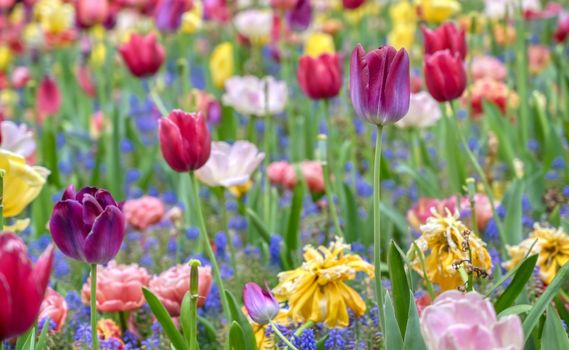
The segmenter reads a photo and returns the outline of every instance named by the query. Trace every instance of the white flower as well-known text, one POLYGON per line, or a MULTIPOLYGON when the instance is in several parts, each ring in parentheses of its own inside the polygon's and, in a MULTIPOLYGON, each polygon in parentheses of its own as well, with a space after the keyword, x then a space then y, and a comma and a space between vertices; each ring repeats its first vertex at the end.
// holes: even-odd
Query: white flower
POLYGON ((23 124, 18 125, 11 121, 4 121, 0 123, 0 148, 20 155, 27 159, 34 154, 36 147, 32 131, 28 130, 27 126, 23 124))
MULTIPOLYGON (((517 0, 485 0, 485 15, 491 18, 498 19, 505 17, 508 13, 511 17, 516 13, 519 1, 517 0)), ((539 11, 541 7, 539 0, 521 0, 522 9, 525 11, 531 10, 534 11, 539 11)))
POLYGON ((410 107, 407 115, 400 120, 395 125, 401 128, 408 128, 413 127, 422 128, 426 128, 433 125, 441 116, 441 111, 438 102, 433 99, 428 92, 422 91, 415 94, 411 94, 410 103, 410 107))
POLYGON ((263 44, 268 41, 271 33, 273 22, 273 16, 271 12, 267 10, 250 9, 238 13, 234 19, 234 24, 237 32, 250 40, 256 44, 263 44))
POLYGON ((263 160, 265 156, 264 153, 260 153, 255 145, 247 141, 238 141, 231 145, 225 142, 212 142, 211 151, 211 156, 204 166, 195 172, 198 179, 207 185, 213 187, 218 186, 229 187, 247 184, 252 174, 263 160))
POLYGON ((285 108, 287 100, 287 87, 285 81, 278 81, 270 76, 260 79, 253 76, 246 76, 242 77, 233 77, 227 80, 225 84, 226 93, 223 96, 223 103, 232 107, 240 113, 246 115, 264 116, 268 114, 277 114, 283 112, 285 108))

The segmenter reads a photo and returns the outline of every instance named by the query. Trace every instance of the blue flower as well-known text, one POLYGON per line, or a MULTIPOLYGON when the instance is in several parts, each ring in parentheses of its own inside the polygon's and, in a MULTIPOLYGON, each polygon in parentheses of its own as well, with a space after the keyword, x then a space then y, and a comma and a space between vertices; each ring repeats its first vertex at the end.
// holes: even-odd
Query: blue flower
POLYGON ((313 330, 309 328, 309 329, 304 330, 301 335, 298 336, 294 335, 292 339, 292 344, 299 350, 316 350, 316 343, 314 334, 313 330))

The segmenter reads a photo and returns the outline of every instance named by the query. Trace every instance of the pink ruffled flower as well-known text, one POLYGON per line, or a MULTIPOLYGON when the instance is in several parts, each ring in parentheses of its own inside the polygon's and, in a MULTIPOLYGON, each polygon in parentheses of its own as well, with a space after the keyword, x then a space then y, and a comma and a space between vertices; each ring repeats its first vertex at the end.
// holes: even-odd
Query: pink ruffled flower
POLYGON ((472 61, 471 71, 473 80, 478 80, 482 79, 487 78, 498 81, 505 81, 507 76, 507 69, 504 63, 498 59, 492 56, 484 55, 486 56, 475 56, 472 61))
MULTIPOLYGON (((173 318, 180 315, 181 304, 185 295, 189 291, 190 285, 190 281, 191 269, 189 265, 185 264, 181 265, 177 265, 165 271, 158 276, 154 276, 150 282, 149 287, 153 293, 157 296, 173 318)), ((208 266, 198 268, 198 295, 199 293, 198 307, 203 306, 211 289, 212 279, 211 268, 208 266)))
MULTIPOLYGON (((97 271, 97 288, 96 303, 98 311, 103 312, 131 311, 139 308, 146 302, 142 293, 142 287, 147 285, 151 278, 146 269, 140 267, 136 264, 126 265, 117 265, 115 261, 111 261, 106 267, 98 266, 97 271)), ((82 299, 84 303, 89 303, 91 278, 89 278, 82 288, 82 299)))
MULTIPOLYGON (((269 179, 271 183, 284 187, 290 190, 294 189, 297 181, 296 176, 295 166, 285 161, 281 161, 279 162, 275 162, 270 164, 267 170, 269 179)), ((309 189, 313 193, 320 193, 324 192, 325 188, 323 173, 321 165, 318 161, 304 161, 300 163, 300 169, 303 175, 309 189)))
POLYGON ((137 230, 145 230, 150 226, 159 222, 163 217, 165 213, 164 205, 160 199, 150 196, 145 196, 138 199, 134 199, 128 200, 124 203, 123 210, 128 223, 137 230))
POLYGON ((519 350, 523 349, 524 339, 521 321, 517 315, 506 316, 498 320, 494 309, 490 301, 483 296, 475 292, 465 293, 454 290, 439 295, 433 304, 424 309, 420 321, 422 334, 429 350, 487 349, 500 349, 519 350))
POLYGON ((407 212, 406 216, 408 221, 411 226, 417 230, 419 230, 420 225, 425 224, 428 218, 432 216, 432 209, 439 213, 444 214, 445 208, 452 209, 445 206, 449 204, 442 200, 434 198, 428 198, 420 198, 418 202, 410 209, 407 212))
POLYGON ((53 289, 48 288, 42 303, 40 307, 40 311, 38 319, 49 319, 55 323, 55 331, 57 332, 61 331, 66 319, 68 311, 68 306, 66 301, 64 297, 53 289))
MULTIPOLYGON (((492 217, 492 209, 490 201, 487 196, 483 194, 478 193, 474 195, 474 204, 475 210, 477 227, 482 232, 492 217)), ((461 198, 461 212, 470 212, 471 210, 470 201, 469 197, 466 196, 461 198)), ((448 208, 453 213, 456 209, 456 197, 449 197, 445 202, 444 206, 448 208)))

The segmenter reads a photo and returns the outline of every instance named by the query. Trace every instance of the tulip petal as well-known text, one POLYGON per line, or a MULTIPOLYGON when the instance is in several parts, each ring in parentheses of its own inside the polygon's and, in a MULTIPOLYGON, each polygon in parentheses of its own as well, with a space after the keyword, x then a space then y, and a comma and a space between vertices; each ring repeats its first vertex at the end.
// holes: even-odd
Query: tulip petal
POLYGON ((184 149, 184 141, 179 128, 173 121, 168 118, 161 118, 159 122, 159 136, 161 153, 168 164, 171 168, 178 172, 185 172, 190 169, 184 149))
POLYGON ((78 202, 74 200, 65 200, 57 203, 54 208, 49 225, 52 238, 59 249, 66 255, 74 259, 85 261, 84 249, 85 239, 87 233, 83 221, 83 206, 78 202))
MULTIPOLYGON (((51 243, 44 251, 39 258, 36 264, 33 269, 33 275, 37 282, 38 286, 41 291, 45 291, 48 285, 53 262, 54 256, 54 248, 51 243)), ((42 300, 43 298, 43 292, 41 294, 42 300)))
POLYGON ((92 230, 87 237, 85 241, 85 255, 87 263, 105 264, 115 257, 119 251, 124 237, 126 221, 124 215, 118 207, 112 206, 108 206, 98 218, 94 222, 92 230))
POLYGON ((350 93, 352 104, 357 115, 361 118, 365 118, 367 107, 367 93, 369 81, 369 72, 368 65, 365 59, 365 51, 362 45, 358 44, 354 49, 352 53, 350 68, 350 93))
POLYGON ((12 317, 13 307, 12 309, 13 302, 12 297, 10 291, 10 286, 5 276, 0 272, 0 310, 3 310, 0 313, 0 340, 8 338, 8 330, 4 328, 11 323, 12 317))
POLYGON ((511 315, 505 317, 501 319, 495 324, 493 329, 494 337, 497 343, 496 345, 505 348, 510 346, 514 349, 522 349, 524 344, 524 338, 522 326, 520 318, 516 315, 511 315))
POLYGON ((393 60, 390 64, 387 75, 383 92, 382 100, 380 104, 380 115, 388 116, 390 123, 395 123, 408 113, 410 101, 410 77, 409 58, 405 49, 401 49, 396 54, 393 60))
POLYGON ((90 227, 93 225, 97 217, 103 212, 103 208, 101 206, 93 196, 89 194, 85 194, 82 201, 83 207, 83 220, 84 224, 90 227))

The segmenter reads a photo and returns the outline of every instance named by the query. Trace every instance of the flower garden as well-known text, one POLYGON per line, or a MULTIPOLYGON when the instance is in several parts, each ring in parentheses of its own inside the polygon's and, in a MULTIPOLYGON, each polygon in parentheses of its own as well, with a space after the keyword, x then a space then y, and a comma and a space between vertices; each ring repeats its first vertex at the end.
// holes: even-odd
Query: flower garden
POLYGON ((541 0, 0 0, 0 350, 93 349, 189 350, 226 349, 354 350, 569 349, 569 3, 541 0))

